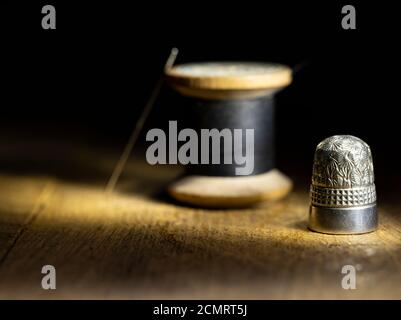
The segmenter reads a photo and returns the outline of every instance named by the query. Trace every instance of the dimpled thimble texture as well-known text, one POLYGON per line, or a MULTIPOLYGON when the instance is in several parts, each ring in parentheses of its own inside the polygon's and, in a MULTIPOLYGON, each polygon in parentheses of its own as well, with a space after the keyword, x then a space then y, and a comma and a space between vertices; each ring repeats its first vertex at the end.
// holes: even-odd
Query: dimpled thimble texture
POLYGON ((338 234, 347 234, 371 232, 377 228, 376 192, 374 182, 374 176, 372 156, 369 146, 359 138, 348 135, 337 135, 328 138, 319 143, 316 149, 313 166, 312 181, 310 192, 311 202, 309 228, 318 232, 338 234))

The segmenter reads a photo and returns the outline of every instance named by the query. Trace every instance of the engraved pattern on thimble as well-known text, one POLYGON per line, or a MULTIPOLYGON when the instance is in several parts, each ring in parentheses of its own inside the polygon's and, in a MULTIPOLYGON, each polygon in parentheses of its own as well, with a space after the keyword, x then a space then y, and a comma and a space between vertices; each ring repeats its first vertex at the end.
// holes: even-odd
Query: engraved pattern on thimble
POLYGON ((316 149, 313 168, 312 183, 310 191, 311 197, 311 204, 316 206, 331 207, 350 207, 370 205, 376 202, 376 192, 374 182, 373 162, 369 146, 363 141, 356 137, 348 135, 337 135, 328 138, 319 143, 316 149))

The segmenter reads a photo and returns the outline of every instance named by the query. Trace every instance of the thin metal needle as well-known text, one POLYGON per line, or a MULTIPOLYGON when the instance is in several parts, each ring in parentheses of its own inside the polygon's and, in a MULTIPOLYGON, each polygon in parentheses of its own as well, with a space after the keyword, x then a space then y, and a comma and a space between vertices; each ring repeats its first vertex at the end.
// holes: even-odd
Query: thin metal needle
MULTIPOLYGON (((163 74, 159 79, 137 122, 125 147, 123 152, 120 157, 106 186, 105 191, 108 193, 112 193, 123 171, 127 161, 136 142, 142 129, 145 122, 149 114, 160 91, 164 81, 163 74)), ((168 70, 173 66, 175 61, 178 54, 178 48, 173 48, 164 66, 164 70, 168 70)))

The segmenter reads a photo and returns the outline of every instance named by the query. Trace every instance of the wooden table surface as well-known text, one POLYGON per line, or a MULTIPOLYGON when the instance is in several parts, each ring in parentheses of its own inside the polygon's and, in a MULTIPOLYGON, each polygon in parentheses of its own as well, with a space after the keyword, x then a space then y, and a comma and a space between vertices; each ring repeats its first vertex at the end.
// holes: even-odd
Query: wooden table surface
MULTIPOLYGON (((167 167, 152 167, 131 161, 115 194, 105 195, 103 189, 117 155, 86 147, 74 149, 74 157, 65 147, 61 153, 55 149, 52 157, 40 157, 41 150, 48 150, 49 145, 43 144, 32 148, 36 151, 34 160, 25 156, 33 150, 18 151, 18 159, 25 163, 16 170, 0 170, 0 298, 25 298, 56 299, 60 298, 185 299, 318 299, 401 298, 401 219, 399 203, 380 203, 380 230, 370 234, 354 236, 339 236, 318 234, 307 230, 308 202, 308 185, 299 186, 286 198, 276 203, 264 204, 251 209, 213 210, 194 208, 176 203, 163 194, 163 187, 181 172, 167 167), (344 290, 341 286, 341 267, 349 263, 357 268, 357 290, 344 290), (41 286, 41 267, 49 264, 55 266, 57 273, 57 290, 43 290, 41 286), (32 172, 26 168, 48 168, 46 175, 32 172), (62 162, 62 170, 56 167, 62 162)), ((16 161, 8 151, 0 152, 3 168, 15 168, 16 161)))

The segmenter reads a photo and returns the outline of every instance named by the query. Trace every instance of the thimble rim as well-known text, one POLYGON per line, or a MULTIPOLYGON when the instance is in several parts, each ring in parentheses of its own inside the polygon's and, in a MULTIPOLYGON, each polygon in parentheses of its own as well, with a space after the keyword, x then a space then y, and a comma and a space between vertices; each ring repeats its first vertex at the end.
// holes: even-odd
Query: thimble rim
POLYGON ((334 208, 320 207, 312 205, 310 207, 308 228, 313 231, 326 234, 344 235, 361 234, 372 232, 378 229, 378 221, 377 204, 373 202, 373 204, 361 207, 343 208, 334 208))

